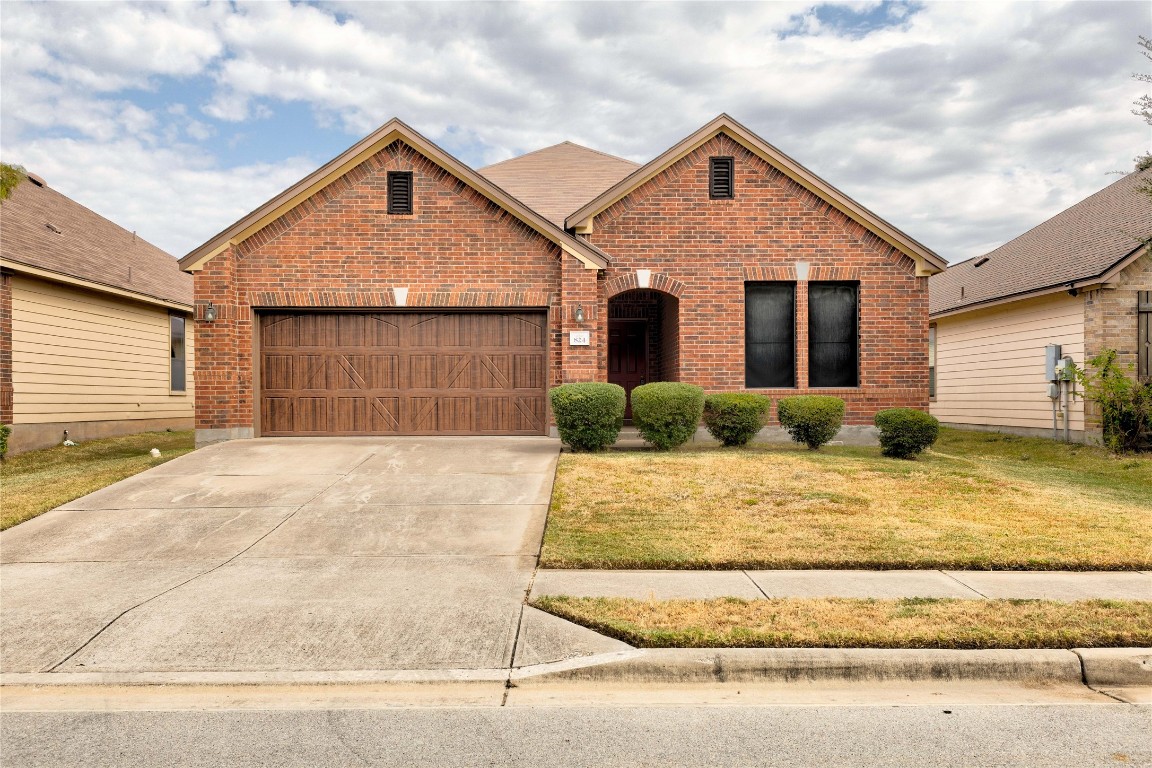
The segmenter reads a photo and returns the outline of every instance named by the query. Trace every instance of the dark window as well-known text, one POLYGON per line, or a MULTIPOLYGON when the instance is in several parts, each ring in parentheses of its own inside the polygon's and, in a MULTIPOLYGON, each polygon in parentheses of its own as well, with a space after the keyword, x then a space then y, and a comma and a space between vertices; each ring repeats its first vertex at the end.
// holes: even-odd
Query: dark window
POLYGON ((709 186, 711 199, 730 199, 734 197, 734 159, 730 157, 712 157, 710 161, 709 186))
POLYGON ((388 214, 409 214, 413 213, 412 186, 413 177, 411 172, 389 172, 387 176, 388 188, 388 214))
POLYGON ((170 344, 171 350, 170 373, 170 390, 177 392, 186 392, 186 338, 185 317, 176 315, 170 315, 170 344))
POLYGON ((935 324, 930 324, 928 337, 929 345, 928 355, 929 359, 929 394, 930 398, 936 398, 936 350, 937 328, 935 324))
POLYGON ((811 282, 808 288, 809 310, 809 387, 858 387, 858 283, 811 282))
POLYGON ((1138 296, 1138 311, 1137 320, 1138 326, 1137 375, 1139 380, 1144 381, 1152 380, 1152 291, 1139 291, 1138 296))
POLYGON ((795 386, 795 283, 788 282, 745 283, 745 298, 746 388, 789 388, 795 386))

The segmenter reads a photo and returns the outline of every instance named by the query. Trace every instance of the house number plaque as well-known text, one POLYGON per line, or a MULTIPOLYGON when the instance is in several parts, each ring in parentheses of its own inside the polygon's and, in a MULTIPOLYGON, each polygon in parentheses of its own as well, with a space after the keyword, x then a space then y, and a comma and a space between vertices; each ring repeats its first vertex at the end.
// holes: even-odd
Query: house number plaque
POLYGON ((590 346, 590 331, 570 331, 570 346, 590 346))

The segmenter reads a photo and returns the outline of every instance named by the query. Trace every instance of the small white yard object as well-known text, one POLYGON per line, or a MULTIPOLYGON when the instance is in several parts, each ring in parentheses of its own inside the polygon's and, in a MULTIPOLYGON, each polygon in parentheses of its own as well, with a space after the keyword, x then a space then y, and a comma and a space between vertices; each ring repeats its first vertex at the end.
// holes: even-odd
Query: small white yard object
POLYGON ((66 439, 63 441, 63 445, 68 447, 72 447, 76 445, 76 443, 70 439, 66 439))
POLYGON ((150 450, 150 455, 154 458, 159 458, 161 455, 161 451, 155 447, 150 450))

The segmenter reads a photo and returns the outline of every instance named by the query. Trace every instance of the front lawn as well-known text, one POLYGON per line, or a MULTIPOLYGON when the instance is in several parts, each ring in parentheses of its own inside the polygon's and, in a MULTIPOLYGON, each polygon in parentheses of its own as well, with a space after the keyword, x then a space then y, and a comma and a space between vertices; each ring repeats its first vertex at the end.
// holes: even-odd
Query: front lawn
POLYGON ((789 445, 756 445, 746 449, 694 448, 670 452, 616 451, 561 455, 540 565, 551 568, 670 569, 923 568, 1120 570, 1152 567, 1152 457, 1113 456, 1101 449, 998 434, 944 430, 936 447, 913 462, 883 458, 878 448, 829 446, 815 452, 789 445))
POLYGON ((553 596, 533 600, 534 606, 641 648, 679 647, 696 648, 746 647, 819 648, 926 648, 959 649, 1114 647, 1145 647, 1152 643, 1152 601, 1089 600, 1069 603, 1034 600, 979 600, 914 598, 897 600, 835 599, 736 599, 648 601, 618 598, 580 598, 553 596))
POLYGON ((56 507, 193 450, 194 438, 192 430, 175 432, 152 432, 84 442, 75 446, 58 446, 8 457, 0 466, 0 480, 3 502, 0 517, 0 530, 8 528, 56 507), (160 449, 162 456, 154 460, 149 453, 152 448, 160 449))

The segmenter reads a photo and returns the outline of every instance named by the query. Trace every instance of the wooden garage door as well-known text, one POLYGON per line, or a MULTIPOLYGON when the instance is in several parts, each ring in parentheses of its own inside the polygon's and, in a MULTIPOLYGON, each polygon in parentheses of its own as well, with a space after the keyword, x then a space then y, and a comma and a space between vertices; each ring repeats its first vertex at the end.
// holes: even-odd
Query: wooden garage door
POLYGON ((260 383, 261 434, 268 436, 321 435, 543 434, 546 430, 546 314, 542 312, 477 313, 412 312, 398 313, 270 313, 261 314, 260 333, 261 370, 260 383))

